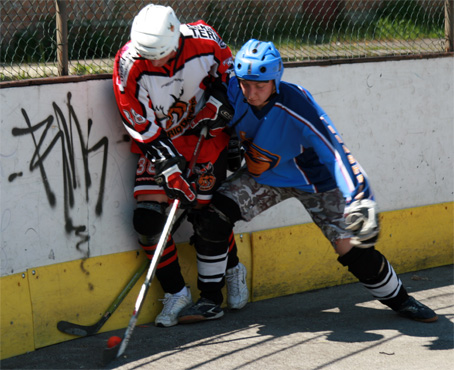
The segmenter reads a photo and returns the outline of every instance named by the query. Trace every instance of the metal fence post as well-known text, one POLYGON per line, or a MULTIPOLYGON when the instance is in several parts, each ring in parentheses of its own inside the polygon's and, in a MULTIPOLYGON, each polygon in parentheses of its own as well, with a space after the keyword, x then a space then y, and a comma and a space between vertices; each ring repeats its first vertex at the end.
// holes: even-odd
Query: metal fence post
POLYGON ((454 1, 452 0, 445 0, 445 50, 448 52, 453 52, 454 50, 454 1))
POLYGON ((56 0, 56 28, 57 50, 58 76, 64 76, 68 75, 68 48, 67 27, 67 23, 66 0, 56 0))

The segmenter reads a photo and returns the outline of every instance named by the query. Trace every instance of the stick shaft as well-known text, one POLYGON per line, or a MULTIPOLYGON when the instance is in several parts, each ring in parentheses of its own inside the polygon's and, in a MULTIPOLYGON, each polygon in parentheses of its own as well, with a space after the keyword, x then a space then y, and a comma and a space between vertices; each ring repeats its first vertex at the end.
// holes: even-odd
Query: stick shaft
POLYGON ((124 337, 121 342, 120 347, 116 356, 117 357, 121 356, 124 352, 134 329, 146 295, 156 271, 156 269, 167 241, 173 223, 175 219, 175 216, 180 204, 180 202, 177 198, 173 203, 165 225, 154 254, 149 267, 147 273, 144 283, 143 283, 135 304, 134 311, 124 335, 124 337))
MULTIPOLYGON (((167 241, 178 209, 180 205, 180 199, 175 199, 170 210, 165 224, 155 251, 149 267, 147 273, 144 283, 143 283, 135 304, 134 311, 117 352, 114 358, 117 358, 123 354, 128 344, 135 326, 147 292, 150 286, 167 241)), ((193 156, 188 167, 187 176, 189 176, 193 170, 200 152, 202 146, 207 134, 208 130, 205 126, 202 130, 194 150, 193 156)))
POLYGON ((147 267, 150 261, 146 260, 138 269, 120 293, 112 303, 107 309, 99 321, 92 325, 87 325, 87 326, 69 322, 67 321, 59 321, 57 324, 57 328, 61 331, 68 334, 80 336, 86 336, 96 334, 99 330, 112 315, 137 282, 143 274, 147 267))

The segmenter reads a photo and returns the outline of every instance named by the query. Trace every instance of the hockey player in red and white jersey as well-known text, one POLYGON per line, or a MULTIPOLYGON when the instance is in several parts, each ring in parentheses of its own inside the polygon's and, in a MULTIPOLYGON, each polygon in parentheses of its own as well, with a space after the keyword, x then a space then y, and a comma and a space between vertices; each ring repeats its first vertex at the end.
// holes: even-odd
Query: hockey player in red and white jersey
MULTIPOLYGON (((221 265, 226 271, 227 303, 230 308, 239 309, 245 306, 248 300, 248 290, 245 282, 246 270, 237 258, 235 241, 232 232, 228 243, 213 243, 197 233, 198 228, 191 214, 209 203, 214 191, 226 177, 228 135, 223 129, 233 113, 225 93, 232 64, 231 51, 214 29, 203 21, 181 25, 171 7, 150 4, 143 8, 134 19, 131 30, 131 40, 122 47, 116 55, 113 76, 113 86, 116 100, 123 123, 132 140, 132 152, 139 154, 135 179, 134 196, 137 202, 132 222, 139 238, 139 243, 151 260, 167 217, 165 211, 172 199, 178 198, 184 206, 190 208, 189 220, 194 224, 194 242, 197 254, 198 284, 201 294, 197 303, 201 313, 197 321, 220 318, 224 313, 221 306, 223 300, 221 291, 225 277, 213 274, 221 265), (202 126, 207 126, 209 130, 194 169, 195 179, 186 179, 183 175, 194 151, 202 126), (220 255, 221 259, 214 260, 211 256, 220 255)), ((171 234, 157 268, 156 275, 165 293, 163 311, 156 317, 155 325, 165 327, 176 325, 179 312, 193 303, 190 292, 181 273, 174 241, 171 234)))

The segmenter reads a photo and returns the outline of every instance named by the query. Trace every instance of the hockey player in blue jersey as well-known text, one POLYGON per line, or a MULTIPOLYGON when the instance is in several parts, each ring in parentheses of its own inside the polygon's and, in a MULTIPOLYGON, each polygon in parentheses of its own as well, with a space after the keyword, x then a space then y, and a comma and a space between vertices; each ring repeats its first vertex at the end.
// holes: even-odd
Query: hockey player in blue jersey
MULTIPOLYGON (((210 207, 201 213, 196 236, 212 243, 223 243, 227 249, 229 235, 236 221, 241 220, 247 221, 276 204, 290 198, 295 198, 303 204, 313 220, 333 246, 340 262, 381 302, 403 316, 419 321, 432 322, 438 318, 435 312, 409 295, 389 262, 375 247, 379 232, 378 214, 372 191, 366 174, 347 147, 328 116, 307 90, 300 86, 282 81, 283 65, 279 52, 271 42, 264 42, 252 39, 243 46, 236 56, 234 65, 235 75, 229 82, 229 99, 236 112, 229 125, 240 140, 245 151, 246 166, 217 190, 210 207)), ((180 321, 185 322, 197 317, 204 307, 189 307, 180 313, 180 321)), ((220 265, 219 272, 224 270, 220 265)))

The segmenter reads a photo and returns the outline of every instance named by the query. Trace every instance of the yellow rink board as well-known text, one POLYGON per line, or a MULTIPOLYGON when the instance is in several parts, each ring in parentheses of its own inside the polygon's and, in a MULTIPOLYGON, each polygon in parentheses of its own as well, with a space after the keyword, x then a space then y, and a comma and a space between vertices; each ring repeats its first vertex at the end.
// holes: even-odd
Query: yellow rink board
POLYGON ((257 232, 252 233, 252 256, 254 263, 252 300, 254 301, 291 294, 295 293, 354 281, 352 276, 348 274, 336 260, 336 256, 331 245, 323 236, 320 230, 313 223, 257 232))
POLYGON ((3 277, 0 280, 0 313, 1 317, 0 326, 1 335, 0 352, 1 359, 24 353, 34 349, 33 322, 33 317, 30 296, 27 272, 3 277))
MULTIPOLYGON (((134 251, 57 264, 28 270, 24 278, 19 274, 8 276, 1 279, 1 358, 7 358, 57 343, 77 338, 77 337, 60 332, 57 328, 58 321, 63 320, 82 325, 92 325, 96 323, 119 294, 146 258, 142 251, 134 251)), ((141 278, 99 332, 104 332, 126 327, 129 323, 138 294, 145 277, 146 271, 141 278)), ((177 246, 182 273, 191 289, 194 301, 198 298, 196 258, 194 247, 187 244, 181 244, 177 246)), ((144 302, 137 325, 152 323, 162 307, 163 292, 158 282, 154 279, 144 302)), ((251 264, 249 234, 236 236, 241 262, 250 270, 251 264)), ((251 277, 247 283, 251 288, 251 277)))
MULTIPOLYGON (((337 260, 337 255, 330 244, 314 224, 304 224, 256 232, 252 232, 253 288, 252 297, 253 301, 357 281, 337 260)), ((453 263, 454 228, 453 211, 453 203, 440 204, 389 212, 380 213, 381 235, 376 247, 383 253, 392 264, 397 273, 419 270, 453 263)))
MULTIPOLYGON (((57 321, 64 320, 83 325, 92 325, 98 321, 146 258, 142 251, 132 251, 30 269, 23 274, 17 274, 1 278, 1 358, 7 358, 77 337, 58 332, 57 321)), ((314 223, 300 225, 235 235, 239 257, 248 270, 247 280, 253 301, 356 281, 336 260, 337 256, 314 223)), ((398 273, 446 265, 453 263, 454 232, 453 203, 440 204, 384 213, 380 215, 382 232, 377 248, 390 260, 398 273)), ((103 332, 127 327, 140 287, 144 280, 143 276, 99 332, 103 332)), ((191 289, 194 302, 198 297, 196 259, 194 247, 184 243, 177 246, 182 273, 191 289)), ((152 323, 162 307, 161 299, 164 295, 156 278, 151 286, 139 317, 138 325, 152 323)))
MULTIPOLYGON (((61 333, 57 328, 57 322, 63 320, 83 325, 91 325, 97 322, 143 262, 145 258, 142 253, 132 252, 110 255, 37 268, 35 274, 29 277, 33 314, 35 343, 36 349, 77 337, 61 333)), ((145 273, 101 330, 104 331, 111 330, 126 326, 132 313, 135 299, 139 292, 140 284, 144 279, 145 273)), ((139 320, 139 324, 150 321, 152 313, 157 310, 158 300, 163 295, 159 291, 159 284, 153 283, 147 296, 139 320)))

